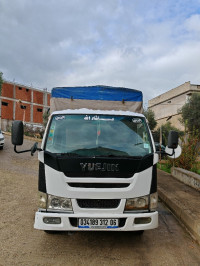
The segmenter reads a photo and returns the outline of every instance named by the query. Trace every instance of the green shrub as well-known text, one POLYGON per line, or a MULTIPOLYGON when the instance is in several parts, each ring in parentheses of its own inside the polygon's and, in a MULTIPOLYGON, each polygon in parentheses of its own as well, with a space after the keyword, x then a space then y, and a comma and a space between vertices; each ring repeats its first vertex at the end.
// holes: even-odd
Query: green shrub
POLYGON ((25 124, 24 127, 24 135, 32 137, 41 138, 43 137, 44 132, 44 128, 39 127, 35 127, 28 125, 25 124))
POLYGON ((187 140, 186 140, 182 138, 182 151, 181 156, 176 159, 168 159, 168 164, 172 166, 174 164, 175 167, 177 167, 185 169, 191 171, 191 170, 195 170, 195 168, 197 164, 197 160, 200 150, 199 145, 200 139, 200 135, 196 133, 192 133, 188 138, 187 140))

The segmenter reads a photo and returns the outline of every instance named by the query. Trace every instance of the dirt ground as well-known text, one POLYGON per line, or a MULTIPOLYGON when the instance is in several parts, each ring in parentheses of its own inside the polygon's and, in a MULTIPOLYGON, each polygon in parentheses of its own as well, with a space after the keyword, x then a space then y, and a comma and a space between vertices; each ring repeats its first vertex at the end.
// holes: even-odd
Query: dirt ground
MULTIPOLYGON (((0 199, 1 205, 0 228, 0 265, 82 265, 188 265, 200 265, 200 247, 180 225, 178 222, 161 202, 159 206, 159 228, 157 229, 144 232, 143 236, 139 236, 133 232, 79 232, 70 234, 66 233, 51 235, 33 228, 35 211, 37 210, 37 184, 38 168, 37 153, 33 157, 28 153, 18 154, 14 153, 13 148, 10 142, 10 136, 5 136, 5 146, 4 150, 0 150, 0 199)), ((20 150, 30 148, 34 141, 25 140, 23 147, 17 148, 20 150)))

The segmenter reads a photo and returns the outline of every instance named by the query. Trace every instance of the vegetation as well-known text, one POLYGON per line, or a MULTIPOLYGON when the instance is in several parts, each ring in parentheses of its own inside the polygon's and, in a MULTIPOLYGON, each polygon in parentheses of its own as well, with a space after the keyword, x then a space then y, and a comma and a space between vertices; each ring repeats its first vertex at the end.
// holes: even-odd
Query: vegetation
POLYGON ((161 162, 157 164, 157 168, 164 171, 168 173, 171 173, 171 167, 167 162, 166 160, 165 162, 161 163, 161 162))
POLYGON ((185 126, 186 129, 190 132, 200 129, 200 93, 193 93, 186 104, 179 110, 182 115, 182 117, 181 121, 185 126))
MULTIPOLYGON (((200 93, 194 93, 189 100, 189 102, 184 105, 181 109, 182 118, 181 121, 185 126, 187 132, 183 137, 183 132, 181 132, 170 124, 169 122, 162 126, 162 134, 163 144, 166 145, 167 143, 167 137, 170 130, 175 130, 179 132, 180 140, 182 151, 181 155, 176 160, 168 158, 164 165, 160 165, 157 167, 169 173, 171 167, 173 166, 177 167, 200 174, 200 163, 198 160, 200 153, 200 135, 199 131, 200 127, 200 93)), ((157 129, 154 134, 156 139, 154 140, 159 139, 160 133, 160 129, 157 129)))
POLYGON ((46 127, 48 120, 50 113, 49 115, 49 110, 48 110, 44 112, 43 115, 43 123, 44 127, 46 127))
MULTIPOLYGON (((175 167, 179 167, 190 171, 193 170, 195 173, 197 170, 196 168, 198 156, 200 151, 199 142, 200 140, 198 134, 192 133, 194 134, 189 135, 189 137, 187 138, 182 138, 182 152, 180 156, 176 160, 175 158, 174 165, 175 167)), ((173 164, 173 160, 172 159, 168 161, 171 161, 171 165, 173 164)))
POLYGON ((42 138, 44 133, 44 128, 39 127, 35 127, 35 128, 29 125, 24 124, 24 135, 36 138, 42 138))
POLYGON ((155 126, 156 128, 157 123, 155 119, 155 115, 153 111, 150 109, 146 109, 148 110, 144 110, 143 114, 144 114, 148 121, 149 126, 151 130, 154 130, 155 126))
POLYGON ((170 172, 171 167, 173 166, 177 167, 200 174, 200 163, 198 159, 200 152, 200 141, 199 134, 198 134, 194 132, 187 137, 181 138, 181 142, 182 152, 180 156, 174 160, 175 159, 167 158, 166 162, 159 163, 158 168, 167 172, 170 172))
MULTIPOLYGON (((167 146, 169 132, 172 130, 174 130, 178 132, 179 134, 179 136, 183 136, 184 134, 185 133, 181 131, 175 127, 170 124, 172 123, 168 121, 168 122, 162 125, 162 144, 165 146, 167 146)), ((153 133, 154 139, 157 142, 159 142, 160 138, 160 128, 156 128, 158 129, 153 133)))

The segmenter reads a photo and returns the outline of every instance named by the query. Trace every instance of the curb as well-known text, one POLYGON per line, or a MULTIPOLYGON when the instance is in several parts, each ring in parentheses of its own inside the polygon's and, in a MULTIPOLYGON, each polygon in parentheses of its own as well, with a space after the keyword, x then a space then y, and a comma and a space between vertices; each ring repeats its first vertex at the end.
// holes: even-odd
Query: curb
MULTIPOLYGON (((173 194, 168 191, 159 184, 158 187, 158 194, 160 198, 168 207, 172 212, 183 224, 195 240, 200 244, 200 217, 199 213, 194 213, 194 211, 190 210, 178 196, 176 193, 173 194)), ((170 174, 164 173, 167 175, 171 178, 173 178, 170 174)), ((195 207, 198 209, 198 206, 195 207)))

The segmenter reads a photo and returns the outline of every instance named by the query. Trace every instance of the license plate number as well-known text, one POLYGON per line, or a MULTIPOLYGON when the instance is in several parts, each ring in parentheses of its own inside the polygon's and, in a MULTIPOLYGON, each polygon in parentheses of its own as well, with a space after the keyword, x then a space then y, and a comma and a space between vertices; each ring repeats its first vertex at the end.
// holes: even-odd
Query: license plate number
POLYGON ((109 228, 118 228, 119 221, 117 220, 119 219, 107 218, 82 218, 78 219, 78 227, 81 228, 92 228, 96 229, 109 228))

